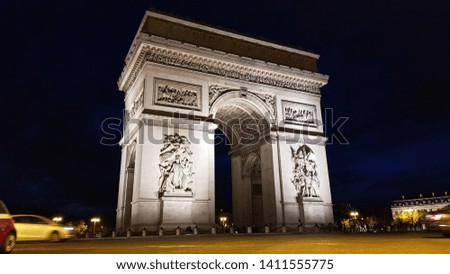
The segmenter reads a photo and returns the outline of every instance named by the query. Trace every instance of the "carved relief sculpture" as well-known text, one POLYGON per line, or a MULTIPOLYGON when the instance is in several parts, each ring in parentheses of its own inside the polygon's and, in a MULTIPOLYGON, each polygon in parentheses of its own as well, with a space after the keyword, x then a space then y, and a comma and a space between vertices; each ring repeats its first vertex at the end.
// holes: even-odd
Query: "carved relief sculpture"
POLYGON ((316 126, 316 107, 312 105, 283 101, 282 104, 284 116, 285 123, 304 124, 314 126, 316 126))
POLYGON ((160 102, 165 102, 170 103, 197 107, 198 105, 197 99, 197 95, 196 91, 192 91, 187 89, 180 89, 172 87, 168 85, 160 85, 158 87, 157 96, 158 94, 157 101, 160 102))
MULTIPOLYGON (((216 63, 213 58, 199 58, 193 55, 181 53, 163 48, 146 45, 143 48, 132 70, 131 75, 127 80, 124 87, 126 89, 133 82, 137 75, 136 72, 140 70, 145 62, 150 62, 188 69, 200 72, 227 77, 246 81, 256 83, 298 90, 316 94, 320 94, 320 89, 328 78, 320 74, 301 71, 314 79, 308 79, 300 77, 289 76, 279 73, 274 73, 245 66, 237 65, 227 62, 216 63)), ((122 78, 125 73, 122 73, 122 78)))
POLYGON ((166 135, 164 141, 164 145, 160 152, 160 162, 159 166, 160 170, 159 185, 159 193, 170 192, 174 192, 177 188, 188 192, 192 191, 193 181, 193 161, 192 152, 190 148, 191 144, 186 137, 176 134, 174 135, 166 135))
POLYGON ((213 84, 209 86, 209 105, 212 105, 217 98, 222 94, 232 89, 233 88, 221 86, 219 85, 213 84))
POLYGON ((201 86, 199 86, 172 81, 160 79, 155 79, 155 103, 162 105, 165 105, 190 108, 199 109, 199 99, 201 91, 201 86))
POLYGON ((308 146, 304 145, 295 150, 291 145, 292 160, 294 164, 293 173, 294 176, 291 180, 299 196, 304 197, 319 197, 319 191, 320 183, 318 177, 317 164, 317 160, 314 154, 308 146))
POLYGON ((144 94, 143 89, 138 97, 137 95, 137 100, 133 103, 130 109, 126 111, 125 116, 125 123, 127 124, 144 105, 144 94))
POLYGON ((265 103, 269 110, 271 115, 274 117, 272 118, 276 118, 275 105, 275 96, 272 94, 263 94, 253 93, 257 96, 265 103))

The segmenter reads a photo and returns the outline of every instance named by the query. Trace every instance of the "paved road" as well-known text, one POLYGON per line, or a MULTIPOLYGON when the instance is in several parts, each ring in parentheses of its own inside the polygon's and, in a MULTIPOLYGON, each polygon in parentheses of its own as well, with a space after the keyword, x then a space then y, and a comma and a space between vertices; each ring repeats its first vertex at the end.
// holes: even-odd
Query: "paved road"
POLYGON ((160 237, 156 236, 127 238, 105 239, 78 239, 60 243, 18 243, 14 253, 19 254, 171 254, 175 253, 182 254, 439 254, 450 254, 450 238, 444 238, 440 234, 426 233, 387 233, 379 234, 359 233, 351 234, 337 233, 321 234, 258 234, 246 235, 242 234, 236 235, 198 235, 166 236, 160 237))

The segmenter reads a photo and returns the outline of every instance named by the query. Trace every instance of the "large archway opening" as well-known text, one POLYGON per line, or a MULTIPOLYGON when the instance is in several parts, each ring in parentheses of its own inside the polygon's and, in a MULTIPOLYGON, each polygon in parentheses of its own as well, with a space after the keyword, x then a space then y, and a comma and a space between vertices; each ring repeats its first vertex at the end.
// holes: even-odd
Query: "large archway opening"
MULTIPOLYGON (((223 215, 228 214, 232 216, 232 190, 231 161, 230 156, 231 146, 229 141, 227 137, 220 129, 215 129, 215 145, 214 149, 215 159, 214 167, 215 165, 215 187, 216 215, 221 215, 223 212, 223 215)), ((232 220, 227 220, 227 224, 232 222, 232 220)))
POLYGON ((234 225, 235 229, 245 231, 245 227, 251 226, 256 230, 262 230, 265 224, 264 211, 264 194, 263 181, 261 175, 261 159, 260 150, 262 145, 267 142, 270 129, 269 124, 261 110, 252 102, 244 98, 238 98, 225 94, 226 100, 220 101, 212 107, 214 123, 218 125, 216 132, 215 162, 216 198, 216 208, 222 216, 228 214, 232 219, 226 225, 234 225))

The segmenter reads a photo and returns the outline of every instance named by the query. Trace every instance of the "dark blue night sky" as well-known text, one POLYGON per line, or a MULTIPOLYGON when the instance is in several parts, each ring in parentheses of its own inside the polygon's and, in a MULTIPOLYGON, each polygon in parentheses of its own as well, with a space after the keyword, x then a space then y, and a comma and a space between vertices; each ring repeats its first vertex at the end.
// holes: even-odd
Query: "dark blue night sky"
MULTIPOLYGON (((166 13, 262 39, 308 50, 320 54, 319 71, 330 76, 329 83, 322 90, 323 115, 327 117, 326 132, 331 139, 327 149, 333 202, 347 202, 369 213, 404 195, 410 197, 450 191, 450 145, 450 110, 447 98, 450 91, 450 4, 446 1, 302 1, 298 0, 278 1, 36 1, 0 0, 0 63, 1 80, 0 121, 2 128, 0 140, 0 199, 5 201, 13 213, 64 214, 78 218, 87 218, 99 213, 114 222, 119 177, 120 147, 100 145, 102 121, 111 117, 122 118, 123 94, 116 86, 129 47, 146 10, 151 7, 166 13), (335 137, 341 132, 349 144, 340 144, 335 137), (332 108, 333 120, 324 111, 332 108), (346 122, 338 121, 338 117, 349 117, 346 122)), ((217 148, 218 206, 227 208, 230 191, 230 166, 226 146, 217 148)))

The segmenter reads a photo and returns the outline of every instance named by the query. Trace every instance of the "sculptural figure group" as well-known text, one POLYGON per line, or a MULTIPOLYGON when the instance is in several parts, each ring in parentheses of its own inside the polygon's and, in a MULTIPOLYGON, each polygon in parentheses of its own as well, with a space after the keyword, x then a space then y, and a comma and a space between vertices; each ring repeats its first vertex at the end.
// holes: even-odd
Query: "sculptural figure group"
POLYGON ((296 190, 301 197, 319 197, 319 189, 320 183, 318 177, 317 165, 314 153, 312 151, 308 146, 304 145, 295 150, 295 149, 291 147, 292 159, 294 163, 293 176, 292 182, 296 190))
POLYGON ((160 162, 159 166, 160 170, 159 185, 159 193, 169 192, 173 192, 177 189, 181 189, 185 191, 192 191, 193 179, 193 160, 191 148, 190 149, 191 144, 185 136, 181 136, 177 134, 165 136, 164 145, 160 152, 160 162))

